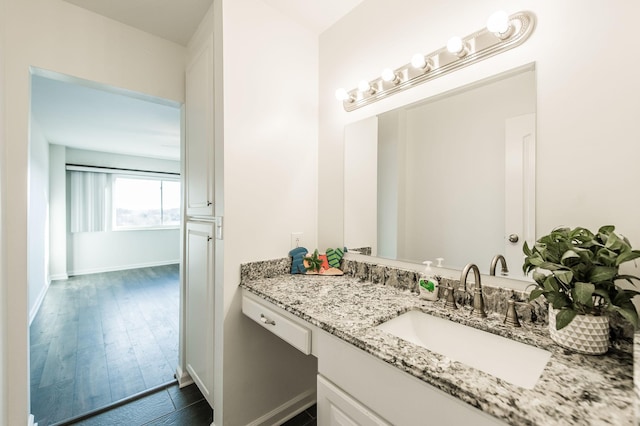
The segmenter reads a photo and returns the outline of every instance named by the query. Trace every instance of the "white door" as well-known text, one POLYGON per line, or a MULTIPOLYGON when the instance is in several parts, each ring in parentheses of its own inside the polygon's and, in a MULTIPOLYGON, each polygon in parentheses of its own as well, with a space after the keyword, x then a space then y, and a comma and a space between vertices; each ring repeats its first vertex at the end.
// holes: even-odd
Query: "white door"
POLYGON ((213 124, 214 120, 213 105, 213 41, 211 37, 186 70, 186 93, 185 110, 186 132, 185 157, 186 193, 186 212, 188 216, 212 217, 214 213, 214 149, 213 124))
MULTIPOLYGON (((505 233, 504 237, 505 245, 505 257, 510 271, 509 276, 522 276, 523 254, 522 248, 525 240, 531 246, 535 241, 535 176, 536 138, 535 129, 536 115, 532 113, 510 118, 505 121, 505 233)), ((499 274, 499 267, 496 273, 499 274)))
POLYGON ((213 324, 214 302, 214 270, 213 253, 215 244, 214 222, 188 222, 186 228, 185 279, 186 286, 185 295, 185 317, 186 369, 211 406, 213 406, 213 367, 214 329, 213 324))

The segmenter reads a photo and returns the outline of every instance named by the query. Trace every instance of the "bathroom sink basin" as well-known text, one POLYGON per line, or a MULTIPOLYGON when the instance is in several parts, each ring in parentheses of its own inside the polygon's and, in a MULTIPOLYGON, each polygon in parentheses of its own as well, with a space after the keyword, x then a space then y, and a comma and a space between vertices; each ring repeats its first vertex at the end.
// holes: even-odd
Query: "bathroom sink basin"
POLYGON ((409 311, 378 326, 378 329, 442 355, 492 375, 515 385, 532 390, 541 375, 552 354, 548 351, 431 315, 418 311, 409 311))

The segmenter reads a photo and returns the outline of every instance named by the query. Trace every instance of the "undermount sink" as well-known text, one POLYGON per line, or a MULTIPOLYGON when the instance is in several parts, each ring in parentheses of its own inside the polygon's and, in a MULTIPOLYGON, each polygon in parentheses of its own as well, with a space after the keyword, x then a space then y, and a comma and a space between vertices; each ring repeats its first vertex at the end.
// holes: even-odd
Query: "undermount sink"
POLYGON ((378 329, 408 341, 499 378, 515 385, 532 390, 541 375, 552 354, 548 351, 493 334, 418 311, 409 311, 378 326, 378 329))

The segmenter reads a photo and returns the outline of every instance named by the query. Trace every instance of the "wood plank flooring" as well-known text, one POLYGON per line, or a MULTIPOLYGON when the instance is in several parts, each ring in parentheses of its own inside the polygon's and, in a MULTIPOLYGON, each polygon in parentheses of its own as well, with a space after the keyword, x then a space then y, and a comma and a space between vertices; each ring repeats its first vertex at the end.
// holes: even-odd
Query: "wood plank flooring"
POLYGON ((139 426, 209 426, 213 420, 213 411, 195 385, 190 385, 180 390, 176 384, 127 404, 73 424, 84 426, 111 426, 116 425, 139 426))
POLYGON ((78 276, 52 283, 30 328, 31 411, 40 426, 46 426, 94 410, 131 395, 171 381, 178 363, 179 322, 179 279, 178 264, 156 267, 78 276))

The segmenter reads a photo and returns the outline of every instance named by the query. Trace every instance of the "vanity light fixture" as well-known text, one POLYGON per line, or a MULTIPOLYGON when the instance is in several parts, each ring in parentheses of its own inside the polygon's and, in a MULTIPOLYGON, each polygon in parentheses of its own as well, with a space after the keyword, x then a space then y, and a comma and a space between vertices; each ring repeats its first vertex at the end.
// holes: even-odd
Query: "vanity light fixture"
POLYGON ((431 68, 431 63, 427 59, 426 60, 424 55, 420 53, 415 53, 417 54, 414 54, 411 60, 411 64, 413 68, 421 70, 424 72, 428 72, 431 68))
POLYGON ((469 52, 469 48, 466 42, 459 37, 455 36, 449 39, 447 43, 447 51, 456 55, 460 58, 466 56, 469 52))
POLYGON ((418 69, 423 68, 426 66, 426 61, 424 55, 419 53, 417 53, 413 55, 411 60, 411 64, 413 67, 418 69))
POLYGON ((370 83, 365 80, 361 80, 358 85, 358 90, 363 96, 368 95, 373 95, 376 93, 376 89, 370 85, 370 83))
POLYGON ((335 93, 336 99, 337 99, 344 102, 354 102, 355 99, 348 93, 346 89, 342 88, 338 88, 335 93))
POLYGON ((509 17, 506 12, 500 10, 495 12, 488 18, 486 26, 488 31, 494 33, 498 38, 503 39, 508 38, 513 32, 513 27, 510 22, 509 17))
POLYGON ((385 68, 381 73, 381 77, 384 82, 391 82, 394 84, 399 84, 400 82, 400 78, 394 71, 389 68, 385 68))
POLYGON ((411 62, 395 70, 385 69, 380 77, 371 81, 362 80, 357 88, 349 91, 341 88, 336 91, 336 98, 343 102, 343 106, 346 111, 352 111, 396 93, 449 73, 520 45, 530 37, 535 25, 535 17, 531 12, 523 11, 508 15, 503 11, 498 11, 489 17, 486 27, 465 37, 452 37, 445 47, 425 55, 418 53, 411 58, 411 62))

